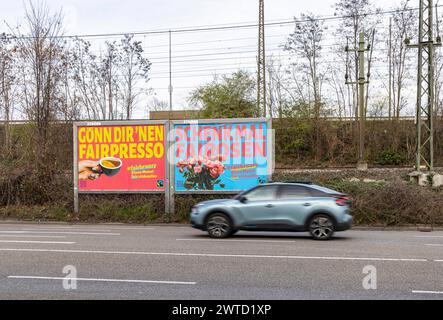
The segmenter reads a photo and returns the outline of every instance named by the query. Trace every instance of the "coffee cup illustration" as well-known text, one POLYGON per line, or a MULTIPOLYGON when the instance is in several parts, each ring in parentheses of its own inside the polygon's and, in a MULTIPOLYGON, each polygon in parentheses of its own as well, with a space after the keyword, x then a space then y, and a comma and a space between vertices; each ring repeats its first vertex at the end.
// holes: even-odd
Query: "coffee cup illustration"
POLYGON ((122 160, 118 158, 112 157, 106 157, 99 160, 99 166, 101 167, 102 173, 109 177, 115 176, 120 170, 122 165, 122 160))

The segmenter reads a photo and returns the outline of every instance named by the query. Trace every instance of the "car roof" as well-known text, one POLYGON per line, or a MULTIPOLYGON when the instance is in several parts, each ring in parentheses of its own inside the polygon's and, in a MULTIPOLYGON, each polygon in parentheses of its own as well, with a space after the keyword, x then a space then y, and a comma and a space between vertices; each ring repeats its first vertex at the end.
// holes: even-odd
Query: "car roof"
POLYGON ((269 182, 261 185, 293 185, 306 186, 310 186, 314 185, 310 182, 303 182, 299 181, 301 182, 269 182))
POLYGON ((263 186, 280 185, 296 186, 299 186, 311 188, 328 194, 341 194, 341 193, 335 190, 308 182, 271 182, 267 183, 261 185, 263 186))

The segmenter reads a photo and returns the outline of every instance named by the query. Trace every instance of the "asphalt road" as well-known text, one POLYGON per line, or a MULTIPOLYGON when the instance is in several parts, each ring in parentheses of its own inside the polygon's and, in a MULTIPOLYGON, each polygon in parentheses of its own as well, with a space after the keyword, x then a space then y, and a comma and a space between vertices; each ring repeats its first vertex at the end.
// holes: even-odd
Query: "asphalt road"
POLYGON ((335 239, 327 242, 312 241, 307 234, 242 232, 227 240, 211 240, 202 232, 186 226, 154 226, 150 227, 110 225, 0 224, 0 299, 272 299, 443 299, 443 232, 422 233, 413 231, 349 231, 337 234, 335 239), (76 275, 72 269, 63 271, 66 266, 75 266, 76 275), (373 286, 377 289, 365 289, 363 283, 373 286), (76 279, 65 279, 67 275, 76 279))

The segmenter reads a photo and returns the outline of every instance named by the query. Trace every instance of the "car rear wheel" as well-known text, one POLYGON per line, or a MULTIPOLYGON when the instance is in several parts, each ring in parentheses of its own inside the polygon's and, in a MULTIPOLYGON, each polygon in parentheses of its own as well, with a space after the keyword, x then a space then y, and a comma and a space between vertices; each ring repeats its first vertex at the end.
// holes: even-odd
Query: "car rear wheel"
POLYGON ((232 233, 232 224, 230 220, 226 215, 216 213, 218 214, 212 214, 207 220, 206 225, 206 229, 208 233, 211 238, 224 238, 229 237, 232 233))
POLYGON ((312 218, 309 223, 309 231, 312 237, 316 240, 327 240, 331 238, 334 233, 334 223, 332 219, 328 216, 323 214, 319 214, 312 217, 312 218))

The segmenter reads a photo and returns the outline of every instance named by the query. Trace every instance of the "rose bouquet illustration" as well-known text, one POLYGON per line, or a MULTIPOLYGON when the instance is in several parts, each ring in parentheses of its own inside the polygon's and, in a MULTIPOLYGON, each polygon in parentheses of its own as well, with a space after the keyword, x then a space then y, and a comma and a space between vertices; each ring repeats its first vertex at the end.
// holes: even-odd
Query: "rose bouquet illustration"
POLYGON ((225 166, 222 164, 223 158, 222 156, 215 156, 208 158, 199 156, 197 157, 192 157, 188 159, 183 159, 178 161, 177 166, 185 179, 184 186, 188 190, 192 189, 197 190, 214 190, 215 185, 219 184, 222 189, 225 185, 221 183, 220 176, 225 172, 225 166))

